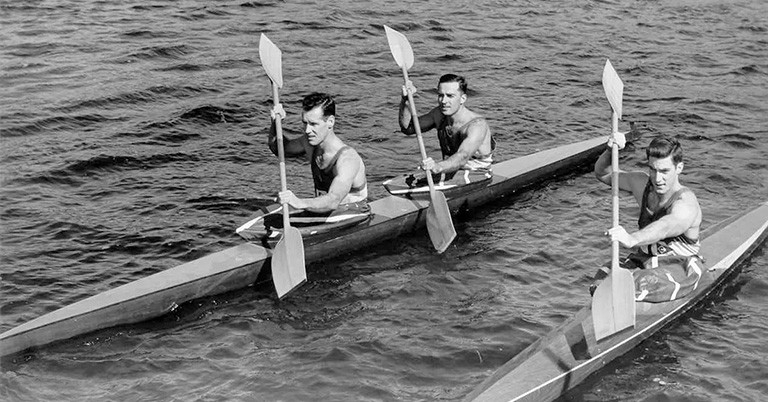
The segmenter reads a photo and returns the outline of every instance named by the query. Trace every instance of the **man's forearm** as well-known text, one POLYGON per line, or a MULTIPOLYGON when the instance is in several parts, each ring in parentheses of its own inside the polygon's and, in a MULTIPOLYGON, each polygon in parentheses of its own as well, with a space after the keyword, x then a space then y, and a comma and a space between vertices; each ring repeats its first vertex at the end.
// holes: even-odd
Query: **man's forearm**
POLYGON ((402 97, 400 102, 399 109, 399 124, 401 128, 401 132, 406 134, 410 134, 414 132, 413 130, 410 130, 412 123, 412 116, 406 97, 402 97))
MULTIPOLYGON (((602 154, 599 157, 595 164, 594 168, 594 172, 597 178, 602 181, 612 172, 611 159, 611 149, 606 148, 602 154)), ((607 179, 610 180, 610 178, 607 179)), ((607 182, 610 183, 610 181, 607 182)))
POLYGON ((441 161, 436 163, 437 168, 435 173, 448 173, 456 171, 464 167, 469 158, 469 157, 460 151, 441 161))
POLYGON ((629 247, 643 246, 653 244, 666 238, 676 236, 671 227, 662 220, 653 222, 644 228, 630 234, 633 244, 629 247))
POLYGON ((316 212, 318 213, 332 211, 338 208, 340 201, 337 197, 330 194, 325 194, 319 197, 304 199, 299 199, 306 205, 302 208, 311 212, 316 212))

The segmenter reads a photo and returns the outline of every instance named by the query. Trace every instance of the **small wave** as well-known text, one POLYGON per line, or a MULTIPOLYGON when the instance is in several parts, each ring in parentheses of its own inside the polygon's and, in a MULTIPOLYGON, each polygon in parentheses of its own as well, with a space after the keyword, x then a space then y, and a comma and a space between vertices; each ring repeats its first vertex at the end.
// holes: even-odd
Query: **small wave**
POLYGON ((242 3, 241 2, 240 7, 249 8, 255 8, 274 7, 278 6, 283 2, 281 1, 267 1, 269 2, 261 1, 251 1, 249 2, 242 3))
POLYGON ((446 35, 431 35, 433 36, 429 36, 429 38, 434 40, 437 42, 450 42, 454 41, 454 38, 451 37, 446 35))
POLYGON ((180 59, 192 53, 191 48, 185 45, 172 45, 170 46, 162 46, 146 47, 137 52, 132 53, 117 58, 111 61, 120 64, 133 62, 137 60, 173 59, 180 59))
POLYGON ((436 57, 431 60, 439 62, 452 61, 459 61, 464 59, 463 55, 457 54, 444 54, 444 55, 436 57))
POLYGON ((47 42, 43 43, 21 43, 14 46, 10 46, 6 51, 8 56, 12 56, 26 58, 33 58, 48 55, 59 51, 69 45, 65 43, 53 42, 47 42))
POLYGON ((735 70, 730 72, 729 74, 742 76, 756 74, 761 75, 765 75, 760 66, 752 64, 752 65, 743 66, 735 70))
MULTIPOLYGON (((199 134, 193 134, 185 132, 166 132, 152 136, 154 140, 149 143, 153 145, 164 144, 175 144, 184 142, 201 137, 199 134)), ((172 125, 168 124, 164 128, 172 127, 172 125)), ((153 127, 162 127, 160 124, 153 127)))
POLYGON ((203 106, 187 111, 180 116, 180 119, 188 119, 201 120, 208 123, 227 123, 227 118, 224 109, 212 106, 203 106))
POLYGON ((158 38, 169 37, 172 35, 167 32, 159 32, 148 30, 136 30, 134 31, 130 31, 122 33, 122 36, 133 38, 158 38))
POLYGON ((72 116, 57 116, 41 119, 32 123, 3 129, 0 129, 0 137, 16 137, 33 135, 46 132, 63 131, 81 129, 100 123, 108 122, 114 120, 99 114, 84 114, 72 116))
POLYGON ((198 156, 181 153, 151 155, 146 157, 138 157, 119 155, 101 155, 85 160, 74 162, 62 169, 52 170, 28 176, 14 178, 8 181, 5 185, 14 184, 21 185, 50 184, 77 187, 83 184, 81 176, 91 176, 106 172, 116 172, 130 170, 142 170, 158 168, 170 163, 191 161, 195 162, 199 160, 198 156))
POLYGON ((154 4, 156 5, 137 5, 130 7, 134 10, 141 11, 154 11, 161 8, 167 8, 167 6, 163 5, 158 5, 154 4))
POLYGON ((67 173, 85 173, 95 171, 114 171, 138 169, 149 169, 158 167, 172 162, 197 161, 200 159, 196 156, 182 153, 174 153, 172 154, 159 154, 141 158, 131 156, 109 155, 100 155, 91 159, 70 164, 65 170, 67 173))
POLYGON ((158 69, 155 71, 161 71, 165 72, 172 71, 180 71, 189 72, 200 71, 204 69, 203 66, 198 65, 194 64, 184 63, 167 67, 158 69))
POLYGON ((735 148, 740 149, 751 149, 755 148, 755 144, 757 141, 757 139, 751 136, 743 134, 737 133, 732 134, 726 134, 721 136, 721 140, 735 148))
POLYGON ((56 108, 55 110, 61 112, 72 112, 80 109, 95 108, 104 108, 115 107, 123 105, 139 105, 158 101, 162 99, 181 99, 198 96, 203 93, 218 93, 218 89, 199 87, 184 86, 180 87, 160 86, 154 86, 141 91, 124 93, 113 96, 85 100, 77 103, 56 108))

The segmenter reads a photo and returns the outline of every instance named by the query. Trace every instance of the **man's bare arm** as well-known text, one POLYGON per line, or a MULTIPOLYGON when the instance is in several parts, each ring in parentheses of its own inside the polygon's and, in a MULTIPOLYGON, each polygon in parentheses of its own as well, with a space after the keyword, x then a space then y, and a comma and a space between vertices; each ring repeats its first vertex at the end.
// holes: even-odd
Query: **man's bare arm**
MULTIPOLYGON (((409 135, 415 134, 415 129, 410 108, 408 104, 407 98, 403 97, 401 100, 399 108, 399 123, 402 133, 409 135)), ((422 132, 428 131, 436 127, 435 112, 439 113, 436 107, 433 110, 419 117, 419 126, 422 132)))
POLYGON ((617 240, 627 247, 632 247, 653 244, 663 239, 680 235, 693 226, 695 223, 699 213, 699 209, 697 200, 694 194, 686 190, 672 206, 669 213, 658 220, 651 223, 644 228, 630 234, 625 237, 621 234, 617 234, 617 240))
POLYGON ((483 120, 471 124, 467 129, 467 136, 462 142, 456 153, 441 161, 436 163, 432 170, 434 173, 453 172, 462 168, 477 151, 483 143, 485 136, 488 131, 487 123, 483 120))
POLYGON ((337 161, 334 170, 336 175, 329 189, 328 193, 314 198, 296 198, 288 202, 294 207, 307 210, 313 212, 326 212, 334 210, 338 208, 342 200, 348 195, 357 174, 362 167, 362 160, 356 152, 348 150, 343 153, 337 161))
MULTIPOLYGON (((310 147, 306 137, 303 135, 290 139, 283 132, 283 140, 285 155, 291 157, 301 156, 306 155, 307 151, 310 147)), ((274 118, 271 123, 268 139, 268 145, 273 154, 277 156, 278 154, 277 139, 276 126, 274 118)))
MULTIPOLYGON (((627 172, 619 169, 619 189, 633 194, 640 204, 642 201, 642 195, 649 176, 644 172, 637 171, 627 172)), ((612 175, 613 171, 611 163, 611 151, 608 147, 600 156, 595 164, 594 172, 597 179, 610 187, 612 184, 612 175)))

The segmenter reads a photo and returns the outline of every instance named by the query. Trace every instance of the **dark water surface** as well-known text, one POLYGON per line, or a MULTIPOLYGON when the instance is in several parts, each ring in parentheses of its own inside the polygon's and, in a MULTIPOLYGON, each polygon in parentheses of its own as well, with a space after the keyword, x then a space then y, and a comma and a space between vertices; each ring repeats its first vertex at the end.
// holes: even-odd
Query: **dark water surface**
MULTIPOLYGON (((768 129, 768 3, 762 0, 720 1, 477 1, 473 2, 149 1, 0 1, 0 157, 2 223, 0 305, 2 331, 78 300, 241 242, 234 232, 279 184, 276 161, 265 145, 271 94, 258 57, 258 34, 265 33, 283 50, 285 126, 297 132, 300 97, 314 90, 331 92, 339 102, 337 132, 366 158, 373 199, 384 196, 381 180, 414 169, 419 158, 415 139, 395 132, 401 77, 391 57, 381 23, 407 34, 416 54, 411 77, 419 89, 417 105, 422 112, 433 104, 437 76, 450 71, 468 76, 471 91, 468 106, 488 116, 501 147, 496 157, 501 160, 609 133, 611 113, 600 83, 603 64, 609 57, 625 83, 624 120, 638 122, 646 137, 621 158, 625 168, 641 168, 644 147, 655 133, 673 133, 683 140, 687 159, 683 181, 698 193, 707 226, 768 200, 768 129)), ((424 231, 357 254, 310 266, 309 283, 279 304, 270 286, 262 285, 189 303, 159 320, 93 333, 2 362, 0 399, 14 401, 425 400, 459 400, 504 362, 589 302, 588 280, 595 267, 609 258, 610 248, 601 234, 610 223, 610 191, 585 171, 580 171, 482 209, 456 222, 458 240, 444 255, 435 255, 424 231)), ((575 401, 759 401, 768 396, 768 306, 768 257, 763 246, 720 295, 615 363, 567 397, 575 401)), ((288 162, 289 186, 306 195, 312 187, 307 164, 288 162)), ((638 210, 630 198, 623 197, 622 223, 633 226, 638 210)), ((430 132, 427 152, 437 156, 436 140, 430 132)))

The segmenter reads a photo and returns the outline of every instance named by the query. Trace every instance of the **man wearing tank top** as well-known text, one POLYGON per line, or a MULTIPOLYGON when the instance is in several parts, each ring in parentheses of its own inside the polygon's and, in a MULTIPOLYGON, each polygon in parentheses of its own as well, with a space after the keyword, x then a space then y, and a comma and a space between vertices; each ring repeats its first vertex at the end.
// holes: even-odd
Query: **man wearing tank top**
MULTIPOLYGON (((434 174, 455 172, 461 169, 470 170, 489 170, 493 161, 492 154, 495 148, 495 143, 489 126, 485 118, 464 106, 467 99, 467 84, 464 77, 452 74, 446 74, 440 77, 437 89, 437 96, 438 105, 427 113, 417 118, 422 132, 426 132, 432 129, 436 129, 443 157, 442 161, 436 162, 430 157, 422 161, 421 168, 425 170, 431 170, 434 174)), ((407 96, 408 91, 415 93, 416 89, 410 80, 403 87, 403 94, 399 108, 399 122, 402 132, 408 136, 415 133, 407 96)))
MULTIPOLYGON (((336 210, 342 204, 365 203, 367 199, 367 186, 365 166, 361 157, 354 149, 344 144, 334 131, 336 108, 334 99, 329 94, 313 93, 304 98, 302 102, 302 121, 305 126, 304 135, 291 139, 284 137, 284 151, 287 156, 304 156, 310 160, 315 187, 315 198, 299 198, 290 190, 279 192, 279 203, 288 203, 291 207, 319 213, 336 210)), ((275 122, 276 117, 285 119, 285 111, 280 103, 271 111, 272 123, 267 143, 274 154, 278 154, 275 122)))
MULTIPOLYGON (((619 172, 619 190, 631 192, 641 207, 638 223, 639 229, 629 234, 621 225, 607 232, 612 241, 617 240, 622 246, 630 248, 637 247, 644 253, 651 256, 672 255, 688 256, 697 255, 700 247, 699 238, 699 231, 702 218, 702 212, 696 196, 691 190, 680 183, 679 176, 683 169, 683 154, 680 141, 663 135, 652 140, 646 151, 648 172, 639 171, 619 172)), ((594 171, 600 181, 610 186, 612 170, 611 163, 611 147, 614 142, 622 149, 626 141, 623 133, 615 133, 608 139, 608 146, 595 164, 594 171)))

